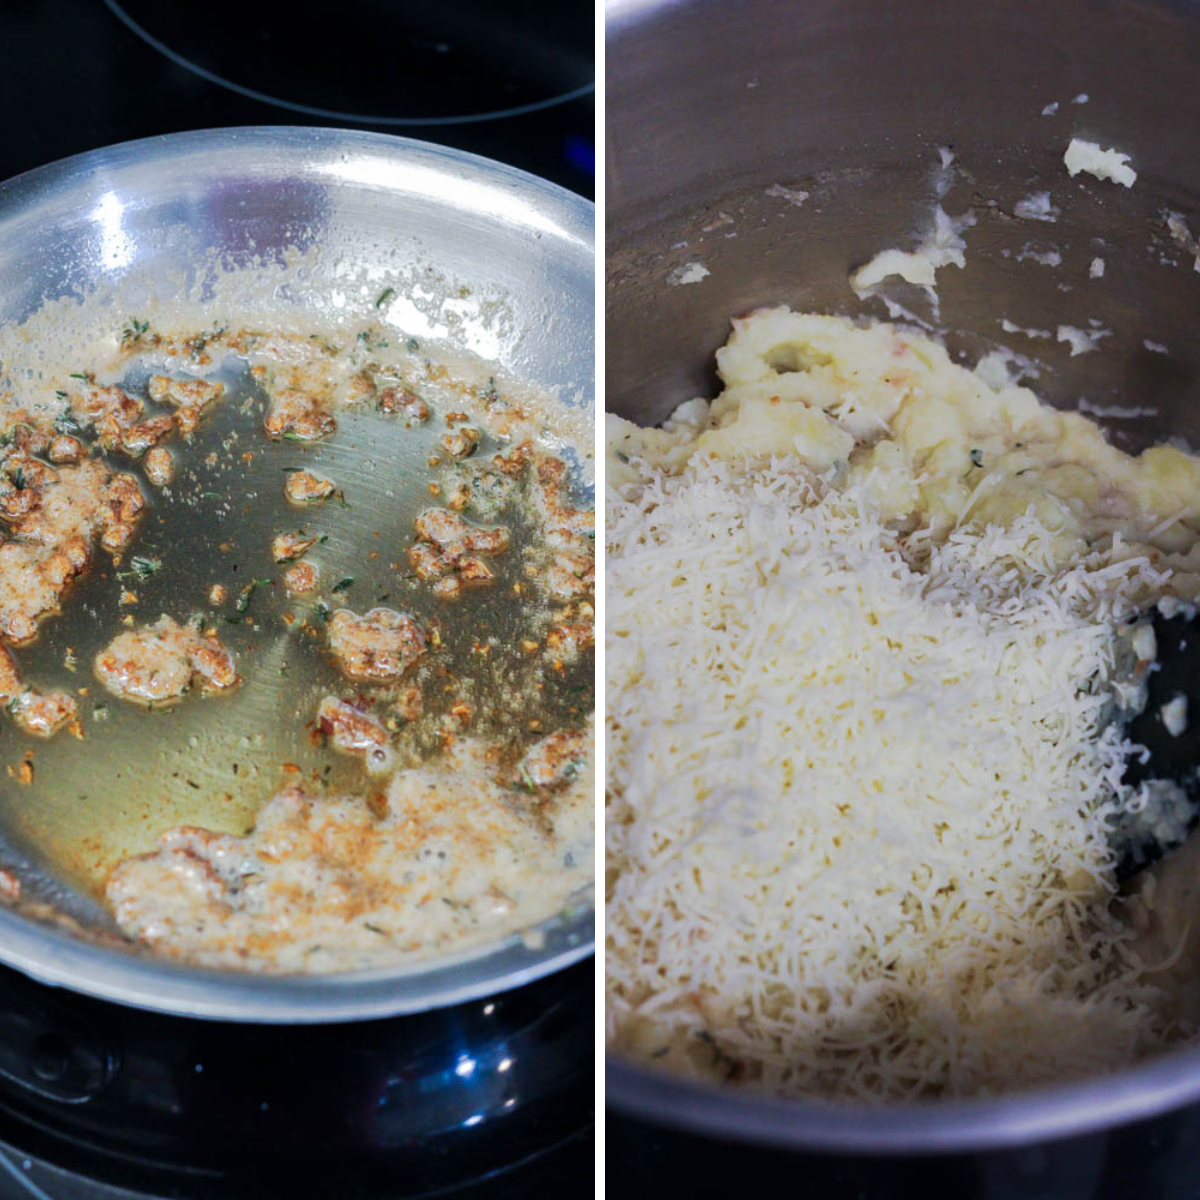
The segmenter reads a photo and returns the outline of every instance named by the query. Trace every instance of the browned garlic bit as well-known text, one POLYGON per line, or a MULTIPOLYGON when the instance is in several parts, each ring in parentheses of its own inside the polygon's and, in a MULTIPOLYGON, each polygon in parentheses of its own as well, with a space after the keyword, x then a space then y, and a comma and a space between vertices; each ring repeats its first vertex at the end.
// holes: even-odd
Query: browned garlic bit
POLYGON ((424 655, 426 647, 426 638, 423 630, 411 616, 388 608, 378 607, 361 616, 348 609, 339 609, 330 616, 327 625, 329 646, 342 672, 349 678, 364 682, 381 683, 398 679, 424 655))
POLYGON ((509 549, 510 533, 505 527, 482 528, 471 525, 456 513, 443 509, 427 509, 415 519, 415 528, 419 541, 409 549, 409 561, 420 578, 429 581, 437 581, 434 592, 448 599, 457 596, 465 586, 477 586, 492 582, 495 574, 480 555, 493 556, 509 549))
POLYGON ((263 424, 267 434, 275 440, 284 437, 304 441, 316 440, 334 432, 338 426, 332 412, 336 402, 335 360, 338 350, 318 340, 285 335, 257 335, 246 332, 238 335, 231 344, 241 352, 250 354, 260 360, 250 371, 266 392, 269 400, 269 408, 263 424))
POLYGON ((228 597, 228 589, 223 585, 218 583, 211 586, 209 590, 207 598, 210 605, 217 606, 224 604, 228 597))
POLYGON ((61 690, 44 694, 35 688, 25 686, 22 682, 11 654, 4 645, 0 645, 0 703, 4 704, 11 718, 18 727, 32 736, 48 738, 77 718, 77 706, 73 697, 61 690))
POLYGON ((399 414, 405 416, 407 426, 418 425, 428 419, 430 412, 428 405, 413 392, 397 385, 381 389, 378 396, 378 409, 385 414, 399 414))
POLYGON ((197 684, 206 692, 225 692, 240 683, 231 655, 214 636, 201 634, 191 626, 182 626, 164 614, 156 623, 117 636, 95 659, 95 674, 112 693, 124 699, 156 705, 166 705, 179 700, 190 687, 197 684))
POLYGON ((113 477, 106 494, 109 515, 101 536, 101 545, 114 556, 118 556, 125 549, 135 532, 135 521, 145 506, 145 500, 135 479, 129 475, 119 475, 113 477))
POLYGON ((404 721, 409 722, 417 720, 423 713, 423 695, 420 688, 415 686, 403 689, 393 704, 393 710, 397 717, 404 721))
POLYGON ((144 410, 144 406, 139 399, 129 396, 121 387, 111 386, 101 387, 89 383, 84 386, 79 394, 72 402, 72 413, 82 422, 92 426, 102 447, 110 450, 118 448, 127 432, 136 425, 144 410))
POLYGON ((297 532, 277 535, 272 542, 272 553, 276 562, 284 562, 293 560, 300 557, 318 541, 318 536, 297 532))
POLYGON ((560 787, 571 781, 587 762, 590 746, 586 731, 578 729, 564 729, 545 737, 532 745, 518 766, 515 782, 529 789, 551 789, 560 787))
POLYGON ((133 476, 112 473, 102 462, 88 459, 76 465, 51 466, 12 446, 0 473, 0 521, 7 522, 12 539, 0 545, 0 636, 18 646, 33 639, 40 621, 61 611, 61 600, 71 581, 90 567, 92 541, 98 533, 104 546, 115 555, 129 542, 145 502, 133 476))
POLYGON ((296 595, 311 593, 317 589, 319 581, 319 574, 316 566, 307 562, 299 562, 288 568, 284 573, 283 579, 286 590, 291 594, 296 595))
POLYGON ((318 398, 296 388, 286 388, 274 394, 272 406, 264 422, 267 433, 274 438, 289 436, 298 440, 316 440, 333 432, 336 428, 336 421, 318 398))
POLYGON ((23 686, 11 653, 6 647, 0 644, 0 701, 7 702, 21 691, 23 686))
POLYGON ((444 451, 453 458, 461 459, 470 455, 476 447, 480 439, 479 431, 473 428, 461 427, 442 436, 440 443, 444 451))
POLYGON ((318 725, 333 747, 341 751, 361 756, 368 771, 375 773, 385 771, 392 765, 393 755, 387 731, 377 718, 360 708, 331 696, 322 698, 318 711, 318 725))
POLYGON ((159 487, 163 487, 169 484, 174 477, 175 469, 175 460, 170 451, 162 447, 156 447, 149 450, 144 460, 143 469, 147 479, 152 484, 159 487))
POLYGON ((131 396, 118 386, 100 386, 88 383, 72 401, 71 411, 78 424, 90 425, 95 431, 99 443, 104 450, 119 450, 138 458, 174 430, 174 419, 166 414, 144 419, 144 406, 141 400, 131 396))
POLYGON ((58 690, 43 694, 30 687, 8 703, 8 710, 14 722, 26 733, 36 737, 48 738, 78 718, 77 705, 75 699, 67 693, 58 690))
POLYGON ((225 386, 221 382, 195 378, 173 378, 162 375, 153 375, 148 381, 148 393, 154 401, 172 403, 176 408, 174 419, 183 434, 189 435, 196 429, 205 409, 224 394, 225 386))
POLYGON ((547 649, 563 659, 574 658, 583 651, 593 648, 595 643, 594 610, 590 602, 584 601, 576 606, 574 613, 569 613, 568 618, 562 619, 547 632, 545 639, 547 649), (569 619, 572 615, 576 619, 569 619))
POLYGON ((53 437, 48 447, 47 456, 52 463, 59 464, 74 463, 84 456, 85 448, 82 442, 76 436, 59 434, 53 437))
POLYGON ((294 470, 287 473, 285 483, 285 494, 290 503, 301 505, 306 505, 319 502, 329 497, 335 491, 335 485, 330 481, 319 477, 305 470, 294 470))

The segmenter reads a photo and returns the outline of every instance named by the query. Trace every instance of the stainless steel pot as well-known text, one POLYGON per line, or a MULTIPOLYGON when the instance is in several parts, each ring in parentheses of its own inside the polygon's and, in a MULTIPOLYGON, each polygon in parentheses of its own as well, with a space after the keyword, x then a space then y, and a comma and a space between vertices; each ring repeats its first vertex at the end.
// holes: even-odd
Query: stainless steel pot
MULTIPOLYGON (((948 345, 972 358, 1002 345, 1040 362, 1036 388, 1053 403, 1125 410, 1100 418, 1118 444, 1133 450, 1175 434, 1200 444, 1200 348, 1193 333, 1200 296, 1194 251, 1168 229, 1168 212, 1183 213, 1193 233, 1200 225, 1199 93, 1200 7, 1154 0, 1057 0, 1044 4, 798 0, 614 0, 607 9, 606 407, 652 425, 685 398, 715 394, 712 353, 727 337, 729 317, 766 304, 884 317, 883 308, 856 300, 847 283, 849 272, 886 247, 912 248, 935 203, 939 146, 953 150, 958 174, 942 202, 950 214, 974 210, 965 269, 939 272, 942 319, 948 345), (1073 134, 1130 153, 1139 178, 1130 190, 1084 176, 1069 180, 1061 158, 1073 134), (1031 330, 1097 324, 1112 331, 1101 351, 1071 358, 1066 344, 1003 332, 1001 318, 1031 330), (1053 224, 1014 217, 1020 198, 1047 189, 1062 213, 1053 224), (669 287, 668 278, 693 261, 709 272, 698 283, 669 287), (1028 257, 1052 248, 1064 261, 1053 269, 1028 257), (1092 257, 1106 259, 1104 278, 1088 277, 1092 257)), ((849 1151, 962 1151, 1066 1136, 1150 1116, 1200 1098, 1200 1049, 1188 1049, 1112 1077, 999 1099, 857 1111, 766 1099, 685 1083, 656 1071, 609 1059, 608 1102, 630 1114, 748 1142, 849 1151)))
MULTIPOLYGON (((161 298, 193 281, 198 265, 218 257, 233 269, 282 268, 279 295, 334 296, 356 272, 431 269, 452 280, 469 281, 478 294, 501 297, 506 319, 500 326, 464 306, 457 329, 468 350, 476 333, 503 368, 585 406, 594 403, 594 237, 592 204, 540 180, 482 158, 407 139, 327 129, 253 128, 187 133, 120 145, 48 165, 0 185, 0 323, 21 322, 48 300, 114 288, 128 277, 151 277, 161 298), (287 255, 316 247, 299 280, 287 275, 287 255)), ((428 1009, 517 986, 587 956, 593 941, 593 914, 585 904, 520 937, 478 951, 398 969, 350 975, 274 978, 190 969, 89 940, 8 909, 0 909, 0 960, 42 981, 132 1005, 201 1017, 259 1021, 307 1022, 356 1019, 428 1009)), ((8 816, 0 819, 0 860, 18 872, 27 890, 73 915, 85 931, 101 920, 95 906, 15 837, 8 816)))

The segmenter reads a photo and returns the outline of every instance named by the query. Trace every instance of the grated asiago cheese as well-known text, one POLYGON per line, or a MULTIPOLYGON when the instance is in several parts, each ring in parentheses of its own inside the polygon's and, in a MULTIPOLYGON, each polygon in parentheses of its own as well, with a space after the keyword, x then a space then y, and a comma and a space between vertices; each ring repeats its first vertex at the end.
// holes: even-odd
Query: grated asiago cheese
POLYGON ((1146 594, 1161 593, 1167 576, 1117 544, 1064 564, 1052 530, 1032 510, 1007 523, 956 527, 943 541, 887 527, 864 486, 837 485, 790 457, 751 468, 698 455, 677 475, 633 460, 639 480, 608 497, 607 974, 609 1037, 620 1051, 695 1074, 749 1079, 766 1090, 858 1101, 998 1091, 1116 1068, 1180 1035, 1161 1013, 1161 995, 1113 910, 1108 830, 1120 798, 1124 748, 1106 718, 1102 680, 1114 666, 1113 627, 1146 594))

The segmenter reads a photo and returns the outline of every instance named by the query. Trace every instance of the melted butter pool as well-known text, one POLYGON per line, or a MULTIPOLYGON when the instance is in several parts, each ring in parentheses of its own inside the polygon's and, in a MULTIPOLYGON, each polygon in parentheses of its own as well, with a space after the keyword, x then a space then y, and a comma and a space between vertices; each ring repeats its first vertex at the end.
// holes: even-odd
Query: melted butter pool
MULTIPOLYGON (((317 705, 326 693, 352 699, 362 688, 343 679, 328 658, 318 600, 362 612, 377 605, 400 609, 439 629, 440 643, 420 669, 427 715, 396 734, 400 762, 416 762, 439 748, 438 730, 450 705, 466 697, 473 707, 471 730, 516 747, 586 717, 593 705, 592 657, 545 674, 519 646, 523 637, 536 637, 546 609, 513 596, 532 531, 517 506, 498 517, 514 531, 513 549, 495 561, 496 583, 448 604, 413 576, 406 557, 417 513, 441 502, 428 488, 446 472, 429 464, 447 427, 438 412, 416 429, 372 411, 338 413, 338 431, 323 443, 271 442, 261 428, 267 402, 246 371, 227 366, 215 374, 229 388, 191 438, 166 440, 180 467, 167 489, 151 488, 136 463, 116 454, 109 461, 138 477, 149 507, 120 568, 98 549, 92 570, 66 598, 63 614, 44 623, 38 641, 14 653, 24 680, 44 690, 61 686, 77 697, 85 739, 62 732, 47 743, 26 737, 6 722, 0 732, 0 817, 9 845, 79 892, 74 908, 95 915, 91 902, 116 860, 152 849, 161 830, 185 823, 241 835, 252 826, 258 807, 287 783, 362 793, 381 789, 383 781, 365 776, 358 759, 336 753, 311 733, 317 705), (139 627, 164 613, 180 621, 200 612, 235 656, 243 682, 232 694, 206 697, 196 690, 166 711, 150 711, 108 694, 93 676, 92 659, 132 619, 139 627), (269 545, 274 534, 302 529, 326 538, 305 557, 320 568, 321 586, 311 597, 287 598, 269 545), (343 497, 301 509, 286 502, 284 484, 288 467, 302 467, 334 481, 343 497), (33 782, 22 785, 11 772, 32 749, 33 782), (134 557, 162 563, 147 579, 131 575, 134 557), (229 598, 219 607, 207 602, 213 584, 225 585, 229 598), (259 579, 248 599, 243 615, 234 611, 241 589, 259 579), (126 588, 137 594, 137 604, 120 603, 126 588)), ((147 367, 133 369, 122 384, 143 397, 147 367)), ((476 455, 488 456, 500 447, 485 437, 476 455)))

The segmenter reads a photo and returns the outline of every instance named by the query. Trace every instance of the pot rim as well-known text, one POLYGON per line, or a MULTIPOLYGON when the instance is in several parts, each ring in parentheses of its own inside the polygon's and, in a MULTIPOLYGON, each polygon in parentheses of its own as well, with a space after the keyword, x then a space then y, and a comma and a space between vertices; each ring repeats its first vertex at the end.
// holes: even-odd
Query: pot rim
POLYGON ((753 1095, 672 1076, 665 1071, 638 1066, 609 1054, 606 1063, 606 1103, 625 1115, 682 1130, 779 1149, 837 1151, 861 1154, 940 1154, 997 1150, 1100 1132, 1120 1124, 1146 1120, 1200 1099, 1200 1045, 1165 1054, 1115 1073, 1003 1096, 945 1100, 864 1108, 753 1095))

